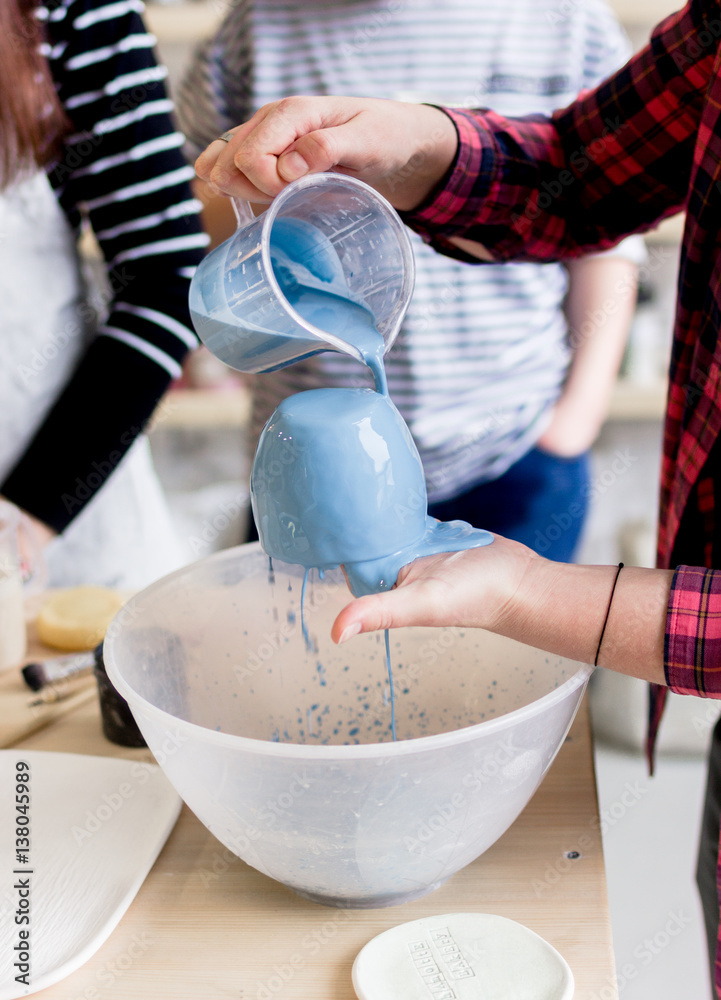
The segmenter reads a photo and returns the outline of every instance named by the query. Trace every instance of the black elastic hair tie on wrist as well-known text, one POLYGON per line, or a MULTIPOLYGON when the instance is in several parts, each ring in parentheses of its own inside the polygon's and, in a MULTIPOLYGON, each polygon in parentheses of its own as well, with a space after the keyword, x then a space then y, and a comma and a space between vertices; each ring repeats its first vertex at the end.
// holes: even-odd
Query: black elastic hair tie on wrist
POLYGON ((625 566, 621 561, 618 565, 610 595, 607 609, 600 635, 595 657, 594 660, 594 666, 598 666, 598 660, 602 643, 612 604, 613 598, 621 569, 625 566))

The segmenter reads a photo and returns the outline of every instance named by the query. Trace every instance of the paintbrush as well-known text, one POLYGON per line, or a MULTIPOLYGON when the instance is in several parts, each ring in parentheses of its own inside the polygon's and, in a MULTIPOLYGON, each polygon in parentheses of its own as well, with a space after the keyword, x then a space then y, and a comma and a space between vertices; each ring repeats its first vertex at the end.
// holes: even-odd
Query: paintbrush
POLYGON ((63 655, 28 664, 23 667, 21 672, 26 684, 34 691, 39 691, 52 684, 88 674, 92 671, 95 663, 95 655, 93 651, 63 655))

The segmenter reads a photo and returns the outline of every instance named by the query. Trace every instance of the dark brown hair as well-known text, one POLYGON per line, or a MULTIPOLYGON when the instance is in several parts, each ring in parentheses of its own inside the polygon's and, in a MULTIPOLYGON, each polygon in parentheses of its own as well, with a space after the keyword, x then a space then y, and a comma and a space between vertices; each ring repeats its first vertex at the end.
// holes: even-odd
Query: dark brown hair
POLYGON ((71 126, 56 92, 47 61, 39 50, 44 37, 43 27, 34 14, 39 0, 0 0, 0 189, 6 187, 20 175, 36 166, 44 166, 57 155, 63 136, 71 126))

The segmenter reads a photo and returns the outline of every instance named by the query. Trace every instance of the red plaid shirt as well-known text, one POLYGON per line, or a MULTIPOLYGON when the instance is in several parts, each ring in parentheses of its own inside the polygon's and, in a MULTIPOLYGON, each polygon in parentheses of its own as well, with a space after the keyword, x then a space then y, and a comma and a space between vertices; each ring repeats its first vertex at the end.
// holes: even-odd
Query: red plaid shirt
MULTIPOLYGON (((489 111, 450 110, 460 138, 457 156, 439 191, 405 219, 440 251, 470 261, 447 240, 452 235, 482 242, 498 260, 549 261, 612 246, 629 233, 647 231, 665 217, 686 209, 687 218, 682 250, 661 479, 658 563, 662 568, 686 562, 710 568, 721 554, 721 527, 714 518, 719 462, 708 460, 721 430, 721 6, 717 0, 693 0, 685 9, 659 24, 649 44, 613 77, 550 118, 534 115, 511 120, 489 111)), ((680 692, 721 698, 721 571, 681 568, 674 576, 667 619, 666 668, 669 687, 680 692)))
MULTIPOLYGON (((440 251, 465 260, 473 260, 447 241, 453 235, 483 243, 498 260, 549 261, 612 246, 627 234, 649 230, 665 217, 685 209, 687 217, 682 249, 661 477, 658 566, 676 566, 666 618, 665 669, 669 688, 681 693, 721 698, 721 567, 721 534, 721 523, 717 523, 715 498, 721 486, 721 1, 691 0, 688 6, 659 24, 647 46, 613 77, 550 118, 535 115, 511 120, 489 111, 450 110, 460 140, 456 159, 439 189, 406 220, 440 251)), ((652 687, 648 750, 651 759, 667 688, 652 687)), ((717 989, 721 997, 721 947, 716 964, 717 989)))

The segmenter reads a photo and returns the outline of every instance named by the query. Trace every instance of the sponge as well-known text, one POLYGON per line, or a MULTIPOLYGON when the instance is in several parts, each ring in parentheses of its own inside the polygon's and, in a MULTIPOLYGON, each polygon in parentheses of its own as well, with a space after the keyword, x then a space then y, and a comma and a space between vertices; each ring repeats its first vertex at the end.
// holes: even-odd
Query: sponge
POLYGON ((59 590, 49 595, 41 607, 36 620, 37 637, 47 645, 62 650, 91 650, 103 640, 108 625, 124 603, 124 599, 116 592, 108 588, 96 586, 80 586, 59 590))

